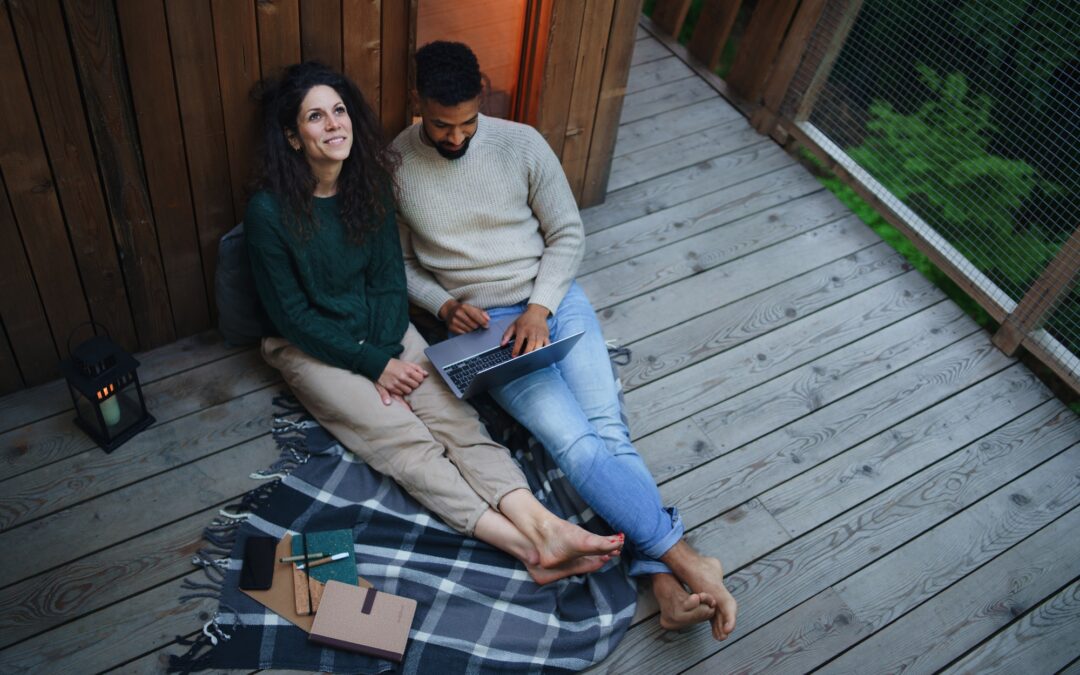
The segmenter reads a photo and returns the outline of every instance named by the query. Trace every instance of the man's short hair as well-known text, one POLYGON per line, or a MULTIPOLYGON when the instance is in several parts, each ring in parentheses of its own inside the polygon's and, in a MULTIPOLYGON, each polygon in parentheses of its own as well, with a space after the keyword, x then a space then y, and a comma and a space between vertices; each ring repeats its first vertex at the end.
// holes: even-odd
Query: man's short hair
POLYGON ((473 99, 480 95, 482 88, 481 74, 476 56, 468 46, 460 42, 434 41, 423 46, 415 53, 417 91, 420 97, 434 101, 444 106, 454 106, 473 99))

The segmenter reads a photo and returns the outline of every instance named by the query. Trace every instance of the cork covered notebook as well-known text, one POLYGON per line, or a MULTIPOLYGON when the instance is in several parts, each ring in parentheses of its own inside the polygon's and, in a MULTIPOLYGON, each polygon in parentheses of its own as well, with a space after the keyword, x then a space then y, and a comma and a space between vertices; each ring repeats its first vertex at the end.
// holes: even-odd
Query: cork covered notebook
POLYGON ((417 603, 411 599, 379 591, 373 588, 362 588, 332 580, 327 582, 309 637, 311 641, 337 648, 364 653, 381 658, 400 662, 403 657, 417 603))

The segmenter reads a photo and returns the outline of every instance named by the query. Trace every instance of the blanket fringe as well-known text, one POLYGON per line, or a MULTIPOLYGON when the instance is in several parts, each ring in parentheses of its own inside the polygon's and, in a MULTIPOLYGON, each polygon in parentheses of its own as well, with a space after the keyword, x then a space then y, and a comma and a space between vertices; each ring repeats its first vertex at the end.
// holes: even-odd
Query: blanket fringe
POLYGON ((240 501, 221 507, 219 514, 203 531, 203 538, 208 545, 200 548, 190 561, 202 570, 206 581, 198 582, 188 579, 182 581, 181 588, 190 592, 179 597, 180 604, 199 597, 219 601, 219 610, 204 624, 201 632, 192 637, 176 636, 176 644, 189 648, 182 654, 169 656, 168 671, 185 673, 210 668, 211 650, 220 642, 232 638, 220 622, 222 608, 233 614, 236 624, 243 625, 237 612, 220 601, 232 550, 235 544, 239 527, 258 508, 267 502, 280 481, 306 462, 309 456, 303 432, 316 423, 306 418, 306 412, 291 394, 284 393, 274 397, 275 414, 272 433, 280 450, 279 458, 266 468, 248 475, 251 479, 267 481, 244 494, 240 501))

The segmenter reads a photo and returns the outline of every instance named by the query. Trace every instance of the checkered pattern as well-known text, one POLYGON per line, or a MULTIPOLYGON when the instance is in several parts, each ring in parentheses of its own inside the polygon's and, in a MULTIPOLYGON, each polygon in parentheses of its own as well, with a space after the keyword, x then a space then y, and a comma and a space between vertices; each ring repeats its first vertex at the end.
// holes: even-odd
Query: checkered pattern
MULTIPOLYGON (((302 446, 309 457, 285 478, 240 527, 222 587, 218 626, 228 636, 188 668, 279 668, 341 673, 373 673, 397 670, 404 673, 562 672, 580 670, 605 658, 620 641, 632 618, 637 593, 622 564, 612 561, 600 571, 540 587, 534 584, 519 562, 479 541, 463 537, 425 510, 395 484, 342 449, 322 428, 309 421, 278 437, 284 447, 302 446), (382 590, 417 600, 418 606, 404 662, 400 665, 309 643, 305 633, 236 590, 243 538, 256 534, 280 537, 289 532, 352 528, 359 574, 382 590)), ((478 406, 493 436, 511 448, 537 498, 555 513, 601 534, 610 530, 588 510, 553 463, 525 431, 488 400, 478 406)))

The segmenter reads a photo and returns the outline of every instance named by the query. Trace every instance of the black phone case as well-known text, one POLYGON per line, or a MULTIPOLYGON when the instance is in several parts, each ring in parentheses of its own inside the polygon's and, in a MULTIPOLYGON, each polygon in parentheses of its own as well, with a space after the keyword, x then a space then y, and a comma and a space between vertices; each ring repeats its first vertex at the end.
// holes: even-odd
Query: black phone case
POLYGON ((271 537, 251 536, 245 541, 243 558, 239 584, 239 589, 250 590, 266 590, 271 588, 274 569, 274 558, 277 544, 277 540, 271 537))

